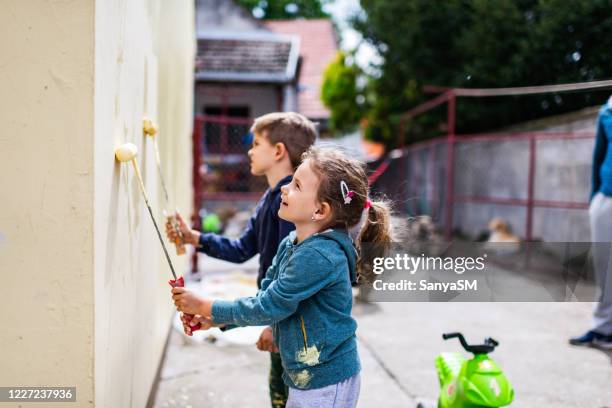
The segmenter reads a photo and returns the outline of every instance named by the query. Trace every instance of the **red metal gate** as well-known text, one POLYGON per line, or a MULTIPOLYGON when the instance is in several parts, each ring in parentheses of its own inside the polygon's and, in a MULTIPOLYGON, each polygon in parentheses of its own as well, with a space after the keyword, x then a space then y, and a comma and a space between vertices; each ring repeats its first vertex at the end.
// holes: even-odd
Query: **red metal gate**
MULTIPOLYGON (((453 224, 453 215, 455 204, 464 203, 492 204, 523 207, 525 211, 525 239, 529 241, 533 240, 533 214, 535 208, 588 209, 587 195, 583 200, 570 200, 536 199, 535 181, 538 156, 538 146, 545 141, 567 141, 594 138, 594 132, 530 132, 460 135, 456 134, 456 105, 458 97, 479 97, 509 95, 516 95, 596 89, 612 88, 612 81, 599 81, 590 83, 559 85, 539 87, 486 89, 444 89, 436 87, 428 87, 426 91, 442 93, 438 96, 404 113, 401 118, 399 128, 399 137, 403 146, 404 129, 409 121, 417 116, 437 107, 446 105, 446 136, 424 141, 400 148, 395 154, 395 174, 390 184, 397 183, 397 179, 405 181, 399 200, 406 205, 403 209, 410 215, 427 213, 439 223, 443 225, 446 239, 451 239, 453 224), (527 187, 523 197, 501 197, 485 195, 455 194, 455 179, 458 168, 456 161, 457 148, 473 143, 500 143, 505 141, 528 144, 527 187), (438 163, 441 155, 445 156, 443 163, 436 166, 433 159, 438 156, 438 163), (426 192, 418 189, 425 184, 431 186, 426 192), (425 212, 419 202, 427 203, 425 212), (428 183, 423 183, 424 178, 428 178, 428 183)), ((392 161, 388 159, 371 175, 371 184, 389 170, 392 161)))
MULTIPOLYGON (((193 144, 193 206, 192 223, 194 228, 201 229, 201 222, 200 211, 208 203, 218 201, 257 201, 267 186, 264 178, 252 176, 250 172, 250 162, 247 153, 252 144, 252 136, 249 129, 253 121, 249 118, 222 116, 196 115, 194 119, 193 144)), ((194 253, 192 261, 192 271, 197 271, 197 253, 194 253)))

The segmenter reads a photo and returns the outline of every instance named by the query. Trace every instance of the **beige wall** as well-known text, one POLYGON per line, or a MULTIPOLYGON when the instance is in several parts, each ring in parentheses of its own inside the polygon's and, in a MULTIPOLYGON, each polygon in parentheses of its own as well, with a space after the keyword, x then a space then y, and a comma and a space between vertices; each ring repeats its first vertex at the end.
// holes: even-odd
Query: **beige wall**
POLYGON ((93 177, 94 17, 94 1, 65 2, 6 0, 0 3, 0 169, 0 270, 2 281, 0 288, 0 385, 5 386, 77 386, 79 405, 84 406, 93 400, 94 344, 93 317, 94 313, 93 284, 93 177))
MULTIPOLYGON (((114 148, 121 143, 132 142, 139 147, 138 160, 158 223, 162 229, 161 208, 179 206, 185 210, 190 209, 192 83, 194 43, 193 3, 188 0, 169 2, 161 0, 140 1, 128 0, 108 0, 96 2, 95 187, 95 340, 95 405, 103 407, 141 407, 145 406, 161 357, 173 310, 168 282, 171 276, 131 166, 115 163, 113 156, 114 148), (152 140, 142 135, 142 116, 149 116, 159 123, 158 141, 162 156, 163 169, 172 203, 165 203, 157 173, 152 140)), ((187 269, 187 257, 172 257, 178 274, 187 269)))
MULTIPOLYGON (((0 2, 0 119, 4 125, 0 137, 0 270, 2 274, 0 321, 0 386, 77 386, 77 406, 120 407, 143 407, 146 403, 162 353, 173 310, 167 284, 170 274, 131 167, 116 163, 113 154, 116 145, 129 141, 139 146, 139 162, 157 219, 161 225, 162 196, 151 141, 141 135, 141 119, 146 114, 159 122, 159 139, 164 170, 171 195, 185 212, 191 208, 191 128, 194 21, 193 1, 111 0, 65 2, 12 0, 0 2)), ((178 273, 187 270, 187 259, 173 256, 178 273)))

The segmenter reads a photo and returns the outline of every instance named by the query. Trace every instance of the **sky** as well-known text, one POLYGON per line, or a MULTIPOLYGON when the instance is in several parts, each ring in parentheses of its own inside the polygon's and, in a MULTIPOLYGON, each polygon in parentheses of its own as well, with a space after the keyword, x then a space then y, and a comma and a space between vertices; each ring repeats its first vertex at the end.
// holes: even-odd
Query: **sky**
POLYGON ((358 50, 356 54, 356 63, 369 74, 376 75, 377 71, 374 67, 382 63, 382 59, 378 54, 375 48, 363 41, 361 34, 351 28, 349 24, 350 17, 364 11, 362 11, 358 0, 336 0, 324 6, 324 10, 330 14, 340 31, 341 41, 340 47, 344 50, 351 50, 358 46, 358 50))
MULTIPOLYGON (((363 12, 358 0, 334 0, 324 4, 323 9, 330 14, 340 32, 340 48, 346 51, 351 51, 357 48, 356 57, 356 63, 360 67, 368 74, 374 76, 378 76, 380 72, 375 66, 382 64, 382 59, 374 47, 362 40, 361 34, 350 27, 349 19, 353 16, 363 12)), ((263 9, 256 7, 252 11, 254 18, 262 18, 265 13, 263 9)), ((297 10, 297 5, 290 3, 286 5, 286 10, 292 5, 297 10)))

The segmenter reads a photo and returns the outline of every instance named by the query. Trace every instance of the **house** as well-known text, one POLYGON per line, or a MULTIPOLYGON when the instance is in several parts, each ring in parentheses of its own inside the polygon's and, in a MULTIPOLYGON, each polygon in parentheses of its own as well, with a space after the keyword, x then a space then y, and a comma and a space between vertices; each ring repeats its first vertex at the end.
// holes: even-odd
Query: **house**
POLYGON ((321 99, 321 89, 324 73, 328 64, 334 59, 338 50, 338 43, 332 21, 328 19, 299 19, 297 20, 274 20, 266 22, 266 27, 276 33, 280 34, 297 36, 300 40, 300 68, 298 83, 297 110, 305 116, 319 124, 319 130, 322 134, 327 132, 330 112, 324 105, 321 99))
POLYGON ((198 47, 196 65, 195 114, 253 118, 272 111, 296 111, 319 123, 321 131, 325 132, 331 114, 321 101, 320 90, 325 69, 337 53, 337 40, 331 19, 261 21, 254 18, 247 10, 230 0, 196 0, 196 24, 198 47))
POLYGON ((248 200, 256 198, 266 188, 265 180, 251 177, 246 153, 251 143, 249 129, 253 118, 275 111, 296 111, 319 123, 319 131, 325 133, 330 114, 320 101, 320 89, 325 68, 335 55, 337 47, 332 22, 324 19, 263 22, 253 17, 251 13, 231 0, 196 0, 196 24, 197 52, 195 70, 194 114, 194 145, 199 153, 194 153, 194 175, 195 205, 198 209, 203 200, 248 200))
POLYGON ((230 0, 197 0, 196 7, 197 52, 195 78, 195 114, 252 118, 274 111, 297 111, 297 85, 299 46, 299 36, 274 33, 244 9, 230 0))

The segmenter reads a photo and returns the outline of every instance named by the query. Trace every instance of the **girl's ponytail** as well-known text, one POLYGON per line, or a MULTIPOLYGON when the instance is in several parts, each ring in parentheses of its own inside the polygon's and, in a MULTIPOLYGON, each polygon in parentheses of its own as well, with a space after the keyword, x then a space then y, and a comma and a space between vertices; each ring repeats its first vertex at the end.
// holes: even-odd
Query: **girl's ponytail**
POLYGON ((358 283, 368 283, 372 281, 374 276, 372 269, 372 263, 374 258, 384 256, 388 251, 393 238, 391 222, 391 212, 390 205, 385 201, 371 201, 367 210, 367 215, 357 239, 356 244, 360 255, 357 263, 358 279, 358 283))

